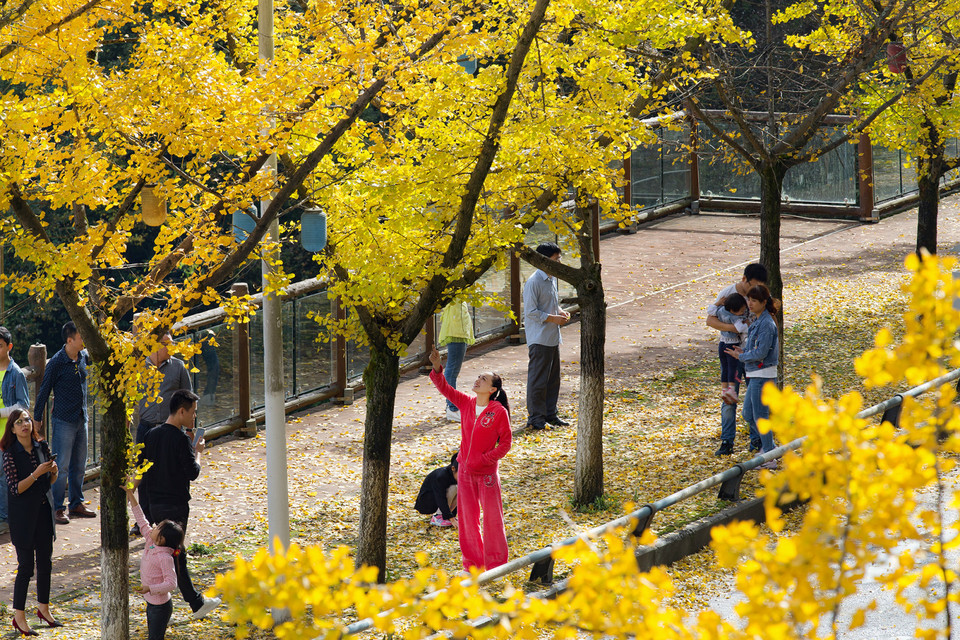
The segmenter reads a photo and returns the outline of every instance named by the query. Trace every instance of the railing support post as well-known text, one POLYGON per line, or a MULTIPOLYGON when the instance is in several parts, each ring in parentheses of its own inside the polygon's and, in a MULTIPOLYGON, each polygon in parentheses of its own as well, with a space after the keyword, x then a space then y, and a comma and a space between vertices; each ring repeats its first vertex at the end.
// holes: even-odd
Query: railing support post
MULTIPOLYGON (((251 378, 249 325, 247 321, 237 322, 235 333, 235 346, 237 378, 236 386, 237 394, 237 411, 240 422, 240 428, 237 434, 243 437, 255 437, 257 433, 257 425, 251 414, 251 378)), ((231 288, 231 295, 237 297, 249 295, 249 288, 247 283, 234 283, 231 288)))
POLYGON ((512 335, 508 337, 508 344, 523 344, 524 338, 521 330, 522 312, 522 285, 520 275, 520 258, 515 252, 511 252, 510 257, 509 278, 510 300, 510 307, 514 317, 511 326, 512 335))
MULTIPOLYGON (((623 161, 624 184, 623 193, 623 203, 633 211, 631 200, 632 196, 632 165, 631 163, 632 153, 628 152, 623 161)), ((617 230, 622 233, 629 234, 637 233, 638 228, 638 223, 635 215, 631 213, 630 217, 623 222, 623 226, 617 230)))
POLYGON ((554 570, 555 562, 552 556, 534 564, 531 571, 529 582, 539 582, 545 585, 553 584, 554 580, 553 574, 554 570))
MULTIPOLYGON (((335 399, 336 402, 343 404, 352 404, 354 400, 353 390, 347 387, 348 368, 346 339, 341 332, 336 335, 336 387, 339 395, 335 399)), ((346 320, 346 311, 339 297, 335 299, 335 309, 336 319, 341 322, 346 320)))
POLYGON ((655 513, 655 509, 653 505, 649 503, 640 508, 647 507, 649 512, 646 515, 639 518, 631 533, 631 535, 637 538, 641 537, 649 525, 655 513))
POLYGON ((700 196, 698 142, 699 142, 698 131, 698 123, 696 118, 691 113, 688 117, 690 136, 689 170, 690 178, 690 194, 691 200, 690 213, 695 215, 700 213, 700 196))
POLYGON ((424 351, 420 363, 420 373, 426 375, 432 369, 432 365, 429 360, 429 355, 436 342, 436 331, 435 314, 431 313, 428 317, 424 326, 424 351))
MULTIPOLYGON (((26 374, 27 380, 33 382, 33 390, 30 410, 36 405, 36 400, 43 377, 47 360, 47 350, 45 344, 34 344, 30 346, 28 353, 28 362, 32 371, 26 374)), ((37 419, 41 419, 44 417, 38 416, 33 416, 37 419)))
POLYGON ((899 421, 902 408, 902 401, 903 395, 898 395, 894 397, 899 397, 901 400, 900 402, 889 407, 883 413, 880 421, 881 423, 888 422, 898 429, 899 429, 899 421))
POLYGON ((591 230, 590 230, 595 263, 600 261, 600 212, 599 201, 595 199, 591 205, 591 230))
POLYGON ((879 222, 879 209, 875 208, 874 176, 872 152, 872 143, 868 134, 862 131, 857 143, 859 196, 860 204, 860 222, 875 223, 879 222))
POLYGON ((718 499, 732 502, 736 502, 740 501, 740 487, 745 471, 743 465, 739 464, 733 465, 739 469, 740 473, 735 477, 725 481, 721 485, 718 494, 718 499))

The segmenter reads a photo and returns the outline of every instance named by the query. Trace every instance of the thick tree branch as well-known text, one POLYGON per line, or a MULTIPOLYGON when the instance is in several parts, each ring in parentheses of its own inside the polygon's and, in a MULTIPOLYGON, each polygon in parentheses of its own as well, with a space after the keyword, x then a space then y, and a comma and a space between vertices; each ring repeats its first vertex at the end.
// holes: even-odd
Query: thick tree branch
POLYGON ((699 121, 704 123, 711 131, 712 133, 732 148, 745 159, 759 172, 759 161, 745 148, 731 136, 717 126, 715 122, 702 111, 694 99, 687 100, 687 107, 699 121))
MULTIPOLYGON (((649 84, 652 90, 644 92, 636 97, 634 101, 627 109, 628 116, 634 118, 640 118, 647 113, 650 107, 658 98, 659 90, 669 83, 687 64, 684 60, 684 54, 692 54, 699 50, 706 41, 706 37, 702 35, 687 38, 684 45, 670 61, 655 75, 650 79, 649 84)), ((598 138, 597 143, 600 148, 604 148, 610 145, 614 140, 604 134, 598 138)), ((728 11, 734 4, 734 0, 724 0, 721 4, 723 11, 728 11)))
POLYGON ((839 66, 844 70, 814 108, 784 138, 769 151, 771 156, 789 155, 803 149, 815 134, 824 118, 835 111, 837 106, 851 84, 856 81, 867 67, 873 65, 882 46, 905 11, 910 7, 911 3, 903 3, 895 16, 890 15, 897 3, 891 2, 880 12, 867 36, 863 38, 855 49, 849 52, 839 66))
MULTIPOLYGON (((88 2, 68 14, 61 19, 47 26, 31 36, 30 40, 45 36, 59 29, 99 5, 104 0, 89 0, 88 2)), ((6 57, 25 44, 23 41, 18 41, 9 44, 0 49, 0 59, 6 57)), ((20 18, 36 0, 29 0, 21 5, 17 15, 13 16, 13 19, 5 23, 0 23, 0 27, 4 27, 20 18)))
MULTIPOLYGON (((99 332, 98 324, 87 306, 81 303, 79 293, 75 288, 75 279, 71 276, 67 276, 55 282, 55 291, 67 310, 69 316, 75 323, 93 360, 97 362, 105 362, 110 355, 110 347, 99 332)), ((18 184, 10 185, 11 207, 20 225, 30 234, 49 245, 50 240, 39 218, 23 197, 18 184)))
MULTIPOLYGON (((363 111, 386 84, 386 78, 380 78, 371 83, 356 99, 344 117, 334 125, 276 193, 269 207, 264 211, 256 225, 245 240, 225 257, 218 267, 209 272, 196 286, 195 291, 201 291, 219 284, 228 278, 245 261, 258 245, 288 199, 304 182, 319 163, 356 121, 363 111)), ((175 249, 162 259, 130 295, 119 299, 113 311, 113 318, 119 318, 127 312, 152 289, 176 268, 180 261, 194 249, 193 236, 187 236, 175 249)), ((449 31, 448 26, 426 40, 415 53, 408 56, 409 61, 416 61, 438 45, 449 31)), ((262 154, 244 168, 243 180, 252 179, 270 156, 262 154)), ((214 215, 223 210, 222 201, 213 208, 214 215)), ((192 297, 183 304, 195 302, 192 297)))
POLYGON ((770 161, 771 159, 763 142, 756 137, 751 126, 744 116, 743 110, 737 105, 733 104, 733 102, 723 89, 723 84, 718 81, 713 84, 721 99, 727 108, 731 117, 737 125, 741 133, 754 150, 747 158, 754 157, 753 153, 758 157, 758 161, 770 161))
POLYGON ((132 208, 145 183, 145 179, 141 178, 134 186, 109 221, 99 243, 94 248, 91 254, 91 262, 95 262, 112 237, 121 218, 129 212, 132 208))
POLYGON ((547 258, 525 244, 517 248, 518 256, 536 268, 541 270, 551 276, 556 277, 565 282, 576 283, 579 279, 582 273, 581 269, 569 266, 557 261, 547 258))
MULTIPOLYGON (((462 261, 466 245, 469 238, 474 214, 485 181, 498 151, 500 136, 528 53, 544 19, 549 0, 537 0, 511 54, 505 77, 505 88, 497 98, 492 109, 486 134, 477 157, 476 163, 465 186, 457 213, 454 233, 441 262, 443 269, 449 271, 462 261)), ((431 278, 404 323, 400 339, 405 343, 411 342, 420 331, 427 317, 433 312, 444 289, 448 283, 444 274, 437 274, 431 278)))
MULTIPOLYGON (((448 283, 444 291, 459 292, 471 286, 484 275, 496 260, 497 255, 489 255, 478 263, 466 269, 461 277, 448 283)), ((540 218, 541 214, 549 208, 557 199, 557 192, 553 190, 543 190, 516 225, 525 231, 529 230, 540 218)), ((438 306, 443 306, 453 299, 453 294, 440 297, 438 306)), ((502 213, 504 219, 516 213, 516 206, 502 213)))
POLYGON ((947 61, 947 57, 942 57, 920 78, 912 81, 906 88, 902 89, 882 103, 865 118, 859 122, 845 134, 825 145, 809 152, 797 155, 791 163, 796 164, 810 161, 831 151, 855 137, 859 137, 861 133, 887 109, 898 101, 902 97, 910 91, 918 87, 924 82, 940 67, 947 61))

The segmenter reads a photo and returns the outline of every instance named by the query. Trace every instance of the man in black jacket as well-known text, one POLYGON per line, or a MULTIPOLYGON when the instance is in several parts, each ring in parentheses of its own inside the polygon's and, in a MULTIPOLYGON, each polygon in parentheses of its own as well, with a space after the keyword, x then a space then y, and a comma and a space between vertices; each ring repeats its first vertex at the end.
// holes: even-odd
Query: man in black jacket
MULTIPOLYGON (((189 484, 199 476, 201 455, 206 444, 202 438, 193 447, 193 436, 198 396, 191 391, 180 389, 173 393, 170 403, 170 414, 165 423, 153 428, 146 434, 142 457, 154 463, 144 475, 140 487, 141 494, 145 488, 150 501, 152 520, 158 524, 165 520, 178 522, 186 534, 189 511, 189 484)), ((194 587, 187 568, 185 551, 181 551, 176 557, 178 586, 185 601, 191 606, 193 618, 203 618, 220 604, 220 598, 206 598, 194 587)))
POLYGON ((457 453, 453 454, 450 464, 430 472, 423 483, 415 503, 416 510, 424 515, 433 514, 429 523, 438 526, 457 526, 456 515, 457 476, 458 468, 457 453))

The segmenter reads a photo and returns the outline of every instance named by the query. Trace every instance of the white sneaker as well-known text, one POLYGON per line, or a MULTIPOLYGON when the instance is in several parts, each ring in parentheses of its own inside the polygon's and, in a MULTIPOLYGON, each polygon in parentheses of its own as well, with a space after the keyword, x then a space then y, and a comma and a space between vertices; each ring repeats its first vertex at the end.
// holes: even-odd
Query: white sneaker
POLYGON ((195 619, 202 619, 215 609, 221 604, 221 599, 216 597, 212 598, 206 598, 205 596, 202 606, 191 614, 191 617, 195 619))
POLYGON ((446 417, 449 421, 454 422, 460 422, 461 418, 460 411, 456 409, 452 410, 448 408, 446 411, 446 417))

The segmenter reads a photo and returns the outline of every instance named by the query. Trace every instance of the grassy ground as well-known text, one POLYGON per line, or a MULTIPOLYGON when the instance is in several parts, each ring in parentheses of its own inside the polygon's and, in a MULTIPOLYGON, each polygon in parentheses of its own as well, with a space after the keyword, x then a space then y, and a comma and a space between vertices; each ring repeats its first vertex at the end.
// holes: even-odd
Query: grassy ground
MULTIPOLYGON (((734 457, 719 459, 713 456, 719 440, 717 363, 712 359, 687 364, 668 375, 650 378, 608 379, 608 397, 604 428, 605 496, 589 509, 573 510, 571 499, 576 427, 557 428, 519 436, 500 468, 511 557, 517 557, 622 515, 630 506, 653 502, 748 457, 745 427, 741 426, 734 457)), ((787 384, 804 387, 813 371, 823 378, 826 393, 835 394, 861 386, 853 371, 853 357, 871 345, 874 332, 882 325, 897 325, 902 308, 896 277, 871 284, 870 296, 859 296, 864 283, 831 284, 822 293, 809 285, 795 305, 800 311, 787 318, 787 384)), ((456 530, 434 528, 411 508, 424 474, 446 463, 450 454, 422 457, 412 452, 439 448, 414 446, 403 449, 403 470, 391 479, 388 564, 390 580, 410 575, 415 567, 414 552, 426 551, 432 564, 452 572, 461 568, 456 530)), ((356 498, 319 501, 292 521, 293 539, 300 544, 318 544, 328 548, 353 544, 359 515, 356 498)), ((224 542, 192 550, 192 569, 199 584, 213 585, 213 575, 228 568, 235 555, 249 556, 266 541, 266 524, 255 520, 224 542)), ((56 607, 71 623, 69 629, 45 633, 46 637, 69 638, 98 637, 98 592, 74 592, 57 599, 56 607)), ((710 554, 699 554, 671 568, 679 587, 678 604, 694 608, 716 583, 710 554)), ((661 535, 722 508, 713 489, 655 516, 650 528, 661 535)), ((208 640, 232 637, 232 629, 215 614, 203 622, 186 622, 186 608, 178 600, 168 638, 175 640, 204 636, 208 640)), ((145 638, 144 606, 140 597, 131 597, 132 638, 145 638)), ((742 485, 742 496, 750 497, 757 489, 757 474, 749 474, 742 485)), ((522 588, 528 574, 519 571, 508 581, 522 588)), ((890 392, 866 392, 868 404, 882 399, 890 392)), ((132 552, 131 573, 135 577, 140 545, 132 552)), ((561 578, 570 568, 558 565, 554 574, 561 578)), ((576 407, 569 406, 564 413, 574 416, 576 407)), ((268 637, 255 631, 252 637, 268 637)))

